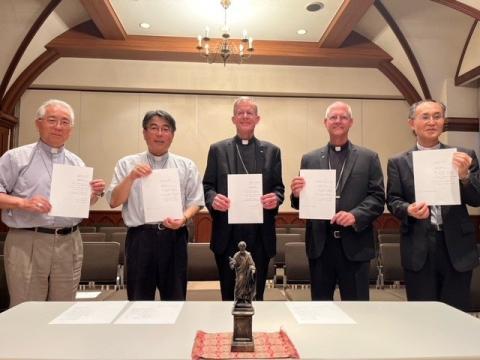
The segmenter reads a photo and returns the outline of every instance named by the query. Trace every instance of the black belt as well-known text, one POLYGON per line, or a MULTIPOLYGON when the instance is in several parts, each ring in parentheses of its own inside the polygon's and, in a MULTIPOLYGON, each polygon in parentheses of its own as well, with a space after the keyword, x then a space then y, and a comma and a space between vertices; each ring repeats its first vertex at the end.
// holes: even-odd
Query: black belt
POLYGON ((327 226, 328 232, 332 237, 336 239, 340 239, 342 236, 342 229, 340 226, 336 225, 329 225, 327 226))
POLYGON ((144 224, 133 228, 139 229, 143 229, 158 230, 164 230, 168 229, 162 224, 164 223, 160 223, 156 224, 144 224))
POLYGON ((24 230, 33 231, 43 233, 61 235, 67 235, 77 230, 78 226, 76 225, 72 227, 58 228, 46 228, 42 227, 22 228, 22 230, 24 230))

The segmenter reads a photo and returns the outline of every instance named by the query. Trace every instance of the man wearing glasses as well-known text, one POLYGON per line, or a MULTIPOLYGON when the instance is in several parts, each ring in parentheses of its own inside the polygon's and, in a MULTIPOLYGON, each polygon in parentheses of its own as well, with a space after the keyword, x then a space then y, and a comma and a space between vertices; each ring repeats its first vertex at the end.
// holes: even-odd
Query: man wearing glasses
POLYGON ((408 123, 416 135, 417 143, 414 148, 389 160, 388 164, 387 207, 401 222, 401 261, 404 269, 407 297, 409 301, 441 301, 465 311, 469 310, 470 286, 473 268, 478 265, 475 229, 465 205, 480 206, 480 185, 478 161, 474 151, 458 147, 458 151, 453 156, 453 165, 458 169, 459 183, 461 195, 461 204, 452 206, 428 206, 425 202, 415 201, 415 195, 412 152, 449 148, 438 140, 444 128, 446 108, 444 104, 433 100, 424 100, 414 104, 410 107, 408 123))
MULTIPOLYGON (((5 267, 10 299, 10 308, 24 301, 73 301, 79 283, 83 256, 82 240, 77 225, 83 219, 52 216, 48 215, 52 207, 49 201, 52 177, 53 164, 61 164, 77 166, 85 166, 80 158, 66 149, 64 145, 71 135, 74 123, 74 112, 70 105, 60 100, 49 100, 38 108, 35 118, 35 124, 39 132, 40 139, 37 143, 26 145, 6 152, 0 159, 0 207, 2 211, 2 220, 10 229, 5 242, 5 267)), ((105 182, 99 178, 90 182, 91 189, 90 204, 94 204, 103 193, 105 182)))
POLYGON ((157 287, 162 300, 185 300, 187 280, 187 246, 188 236, 186 224, 204 205, 203 190, 198 170, 193 161, 169 152, 176 129, 176 123, 173 117, 164 110, 147 111, 142 122, 143 134, 148 150, 141 153, 127 156, 119 160, 115 168, 113 178, 106 195, 107 200, 112 208, 122 205, 122 215, 124 222, 128 227, 126 243, 127 292, 129 300, 154 300, 157 287), (167 218, 160 223, 146 223, 144 211, 141 179, 151 174, 154 169, 177 168, 179 175, 183 215, 180 219, 167 218))
MULTIPOLYGON (((375 152, 351 143, 348 138, 349 131, 353 124, 352 110, 348 104, 341 102, 335 102, 326 109, 324 123, 330 138, 328 145, 304 155, 301 161, 301 169, 331 169, 336 171, 336 213, 331 220, 319 220, 309 219, 306 223, 306 247, 311 277, 311 300, 333 300, 334 290, 338 283, 342 300, 369 300, 369 262, 375 255, 373 231, 373 221, 383 213, 385 199, 383 177, 379 158, 375 152)), ((303 177, 298 176, 293 179, 291 185, 292 194, 291 199, 292 207, 299 209, 299 196, 306 183, 303 177)))
POLYGON ((236 135, 232 138, 221 141, 211 145, 209 150, 206 169, 203 181, 206 205, 212 218, 212 234, 210 246, 215 255, 220 281, 222 300, 234 301, 235 274, 230 267, 230 259, 238 250, 239 241, 245 241, 248 250, 252 255, 256 268, 256 300, 263 300, 265 286, 270 259, 275 255, 276 249, 275 219, 279 208, 284 198, 284 186, 282 181, 281 158, 280 149, 271 143, 257 139, 254 134, 254 130, 260 119, 257 106, 253 99, 246 97, 240 97, 234 103, 232 121, 236 128, 236 135), (228 210, 230 206, 230 200, 228 196, 227 179, 229 174, 262 174, 263 194, 259 200, 263 208, 263 224, 228 224, 228 210))

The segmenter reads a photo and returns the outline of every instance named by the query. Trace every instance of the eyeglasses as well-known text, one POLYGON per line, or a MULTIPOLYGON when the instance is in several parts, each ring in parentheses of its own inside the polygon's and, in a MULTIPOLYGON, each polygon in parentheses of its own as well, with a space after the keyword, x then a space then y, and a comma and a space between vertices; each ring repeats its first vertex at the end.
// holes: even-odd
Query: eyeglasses
POLYGON ((147 127, 147 131, 151 133, 170 133, 172 132, 172 128, 168 126, 164 126, 160 127, 154 125, 152 126, 147 127))
POLYGON ((350 120, 350 117, 346 115, 334 115, 330 116, 326 119, 333 122, 334 121, 346 121, 350 120))
POLYGON ((44 119, 48 126, 53 127, 59 126, 62 128, 70 128, 72 125, 70 120, 66 119, 47 118, 45 119, 44 119))
POLYGON ((425 114, 422 114, 416 117, 416 119, 421 120, 426 122, 427 121, 432 120, 436 122, 444 119, 444 117, 441 113, 429 114, 425 114))

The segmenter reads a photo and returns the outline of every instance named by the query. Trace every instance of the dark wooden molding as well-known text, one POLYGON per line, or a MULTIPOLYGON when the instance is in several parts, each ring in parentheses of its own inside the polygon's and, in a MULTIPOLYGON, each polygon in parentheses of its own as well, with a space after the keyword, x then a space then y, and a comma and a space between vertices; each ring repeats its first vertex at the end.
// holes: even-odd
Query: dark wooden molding
POLYGON ((5 127, 2 124, 0 120, 0 156, 1 156, 9 149, 9 145, 8 138, 9 140, 9 135, 11 132, 11 128, 5 127))
POLYGON ((8 114, 0 110, 0 125, 11 129, 12 128, 17 125, 19 120, 14 116, 10 114, 8 114))
MULTIPOLYGON (((84 219, 80 225, 89 226, 95 225, 110 226, 124 226, 120 210, 91 210, 88 219, 84 219)), ((210 242, 212 220, 208 212, 201 212, 194 216, 194 225, 195 233, 194 238, 196 242, 210 242)), ((277 217, 276 224, 277 227, 305 227, 305 220, 298 218, 298 212, 290 211, 288 212, 280 212, 277 217)), ((390 213, 384 213, 374 221, 374 228, 378 230, 381 229, 398 229, 401 222, 390 213)), ((475 226, 477 236, 477 240, 480 244, 479 232, 478 231, 480 223, 480 215, 469 215, 475 226)), ((8 228, 0 220, 0 232, 8 231, 8 228)))
POLYGON ((410 82, 403 74, 403 73, 390 62, 383 62, 377 67, 397 88, 402 94, 410 105, 422 99, 416 90, 410 82))
POLYGON ((5 73, 0 86, 0 101, 5 94, 7 87, 16 68, 20 60, 31 41, 37 32, 51 13, 52 13, 61 0, 51 0, 49 3, 35 21, 24 38, 13 57, 5 73))
POLYGON ((432 1, 446 6, 461 12, 478 20, 480 20, 480 10, 474 8, 466 4, 459 1, 453 0, 430 0, 432 1))
POLYGON ((479 118, 471 118, 451 117, 447 117, 444 127, 444 131, 450 131, 471 132, 479 132, 479 118))
MULTIPOLYGON (((128 36, 125 41, 108 40, 103 38, 93 23, 89 21, 69 30, 56 38, 46 45, 47 49, 57 51, 61 57, 78 57, 141 60, 175 61, 205 62, 195 48, 196 38, 139 36, 128 36)), ((249 59, 247 64, 260 64, 314 66, 363 67, 376 67, 381 61, 392 61, 391 56, 367 39, 356 33, 351 33, 341 48, 333 49, 319 48, 317 42, 256 41, 255 54, 249 59)))
POLYGON ((329 48, 339 48, 350 34, 354 28, 370 7, 374 2, 374 0, 344 0, 341 6, 327 28, 319 42, 320 47, 329 48))
POLYGON ((455 76, 455 85, 458 86, 462 85, 468 82, 473 80, 480 75, 480 65, 468 71, 461 75, 460 74, 460 70, 463 63, 464 58, 474 32, 478 23, 478 20, 474 20, 474 21, 468 35, 463 49, 460 57, 455 76))
POLYGON ((109 0, 80 0, 83 6, 99 30, 103 37, 103 38, 111 40, 126 40, 127 35, 122 25, 109 0))
POLYGON ((380 0, 376 0, 374 4, 377 10, 378 10, 394 33, 401 45, 411 65, 420 84, 424 97, 424 98, 429 99, 432 97, 430 92, 424 76, 417 60, 406 38, 400 28, 386 8, 381 2, 380 0))
POLYGON ((59 54, 52 50, 46 50, 29 65, 18 77, 6 94, 1 103, 0 109, 7 114, 13 114, 15 106, 18 102, 25 91, 40 74, 49 66, 59 58, 59 54))

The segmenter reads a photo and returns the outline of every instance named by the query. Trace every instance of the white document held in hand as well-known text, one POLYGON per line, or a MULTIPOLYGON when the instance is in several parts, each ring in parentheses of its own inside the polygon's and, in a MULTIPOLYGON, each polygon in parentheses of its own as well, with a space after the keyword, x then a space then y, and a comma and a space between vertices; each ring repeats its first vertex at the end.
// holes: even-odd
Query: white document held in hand
POLYGON ((414 176, 415 198, 416 202, 424 201, 429 205, 457 205, 461 203, 458 171, 453 165, 453 154, 458 150, 455 148, 447 149, 416 151, 412 152, 414 176))
POLYGON ((227 179, 228 191, 228 197, 230 200, 230 206, 228 212, 228 223, 232 224, 263 223, 263 207, 261 201, 262 191, 262 174, 229 174, 227 179))
POLYGON ((151 174, 141 179, 142 183, 142 194, 143 198, 145 222, 150 223, 160 222, 169 217, 173 219, 183 219, 183 212, 181 199, 180 182, 177 168, 168 168, 153 170, 151 174))
POLYGON ((90 200, 91 190, 90 183, 93 177, 93 168, 59 164, 53 164, 50 198, 49 200, 52 206, 49 216, 54 216, 80 218, 88 218, 90 205, 90 200))
POLYGON ((305 179, 305 185, 299 195, 299 218, 306 219, 317 219, 330 220, 335 215, 335 211, 336 199, 335 201, 336 191, 335 186, 336 174, 336 170, 318 169, 301 169, 299 175, 305 179))

